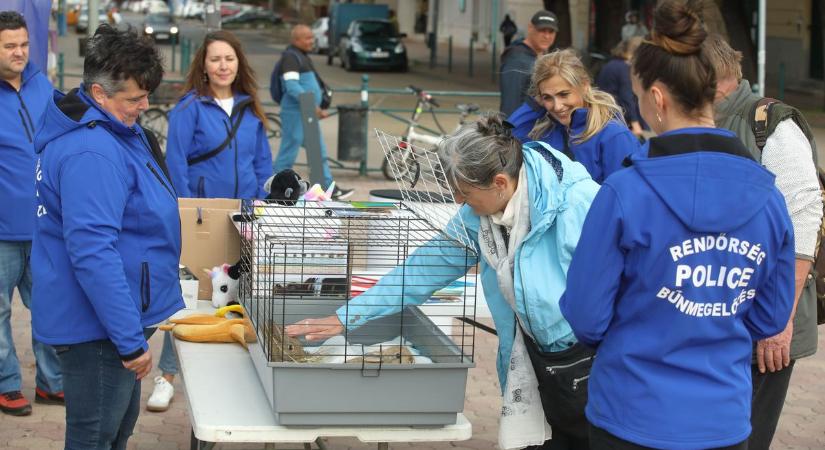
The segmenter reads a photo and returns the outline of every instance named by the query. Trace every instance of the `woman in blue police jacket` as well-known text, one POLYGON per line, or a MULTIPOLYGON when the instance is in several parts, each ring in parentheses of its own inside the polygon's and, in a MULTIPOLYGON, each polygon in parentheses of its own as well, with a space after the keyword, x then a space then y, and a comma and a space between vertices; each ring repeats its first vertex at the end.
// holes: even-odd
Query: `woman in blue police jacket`
POLYGON ((653 39, 640 45, 632 64, 634 93, 638 96, 641 114, 659 136, 649 141, 648 156, 634 156, 632 167, 608 178, 593 203, 568 273, 567 288, 560 307, 580 341, 598 348, 589 384, 590 396, 586 411, 591 427, 591 449, 662 448, 673 449, 746 448, 750 430, 752 341, 775 335, 786 327, 794 301, 794 251, 792 227, 783 198, 774 185, 774 176, 754 161, 734 133, 715 128, 712 106, 717 80, 702 45, 706 35, 698 13, 678 0, 662 2, 655 12, 653 39))
MULTIPOLYGON (((546 370, 536 370, 540 387, 541 403, 551 428, 554 444, 586 449, 587 425, 583 415, 586 388, 572 393, 570 382, 563 388, 574 400, 572 405, 555 397, 563 394, 558 386, 572 380, 572 370, 584 377, 589 371, 590 354, 577 343, 558 307, 558 301, 564 289, 568 265, 577 244, 582 221, 598 189, 584 168, 543 143, 522 144, 512 137, 500 118, 490 117, 466 125, 439 145, 439 156, 458 203, 463 203, 453 223, 463 222, 473 249, 482 257, 468 264, 480 263, 480 280, 499 335, 497 367, 502 390, 511 394, 524 386, 508 384, 508 376, 513 366, 525 361, 524 344, 534 357, 539 354, 569 363, 570 372, 550 376, 546 370)), ((433 292, 465 274, 468 254, 437 244, 418 248, 402 266, 382 278, 375 287, 350 301, 333 316, 287 327, 287 333, 319 339, 343 332, 344 328, 356 328, 376 318, 400 311, 400 305, 418 305, 427 300, 433 292)), ((542 445, 545 435, 539 433, 536 440, 518 442, 522 445, 542 445)), ((505 401, 522 395, 505 395, 505 401)))
POLYGON ((620 169, 625 158, 639 150, 640 146, 638 139, 630 132, 623 120, 623 113, 612 96, 594 87, 586 69, 572 49, 555 51, 536 60, 531 78, 530 92, 533 97, 516 110, 507 120, 514 125, 514 135, 523 142, 538 140, 545 142, 574 160, 582 163, 596 182, 601 183, 611 174, 620 169))
POLYGON ((166 158, 173 183, 180 197, 237 198, 262 198, 266 196, 262 186, 272 173, 271 154, 265 126, 266 118, 257 96, 257 87, 254 74, 238 40, 232 33, 225 31, 208 33, 195 55, 185 83, 186 94, 170 113, 166 158))
POLYGON ((61 363, 66 405, 66 449, 125 449, 140 410, 140 381, 152 368, 152 356, 147 340, 154 326, 184 307, 177 273, 181 247, 178 205, 157 144, 135 121, 148 106, 147 95, 159 85, 163 73, 161 61, 153 42, 130 31, 119 31, 102 24, 87 46, 82 84, 65 95, 57 91, 49 102, 35 143, 38 156, 35 175, 37 208, 31 262, 33 277, 32 311, 33 333, 37 340, 55 346, 61 363))

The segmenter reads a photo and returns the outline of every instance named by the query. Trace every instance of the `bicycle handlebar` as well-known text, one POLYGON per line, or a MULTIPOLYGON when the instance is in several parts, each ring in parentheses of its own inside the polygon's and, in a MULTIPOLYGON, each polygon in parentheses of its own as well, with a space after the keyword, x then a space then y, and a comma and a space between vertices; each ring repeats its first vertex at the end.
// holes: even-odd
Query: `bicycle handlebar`
POLYGON ((413 85, 408 85, 408 89, 409 89, 422 100, 427 103, 431 104, 431 105, 436 107, 440 107, 440 104, 436 101, 434 97, 433 97, 422 89, 419 88, 413 85))

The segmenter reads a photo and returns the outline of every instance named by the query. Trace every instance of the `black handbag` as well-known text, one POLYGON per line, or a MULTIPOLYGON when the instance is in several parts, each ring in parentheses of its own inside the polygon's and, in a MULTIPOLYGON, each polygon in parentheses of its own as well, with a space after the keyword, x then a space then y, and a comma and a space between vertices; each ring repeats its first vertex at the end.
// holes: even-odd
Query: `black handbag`
POLYGON ((541 400, 547 421, 553 429, 585 440, 588 436, 589 425, 584 413, 588 395, 588 381, 595 354, 594 350, 578 342, 566 350, 555 352, 543 352, 528 334, 524 333, 524 342, 538 381, 541 400))

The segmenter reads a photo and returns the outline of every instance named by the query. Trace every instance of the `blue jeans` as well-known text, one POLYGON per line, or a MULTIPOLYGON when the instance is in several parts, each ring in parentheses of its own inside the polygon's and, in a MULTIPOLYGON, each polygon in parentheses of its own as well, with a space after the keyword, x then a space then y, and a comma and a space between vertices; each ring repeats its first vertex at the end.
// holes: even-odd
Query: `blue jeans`
MULTIPOLYGON (((282 108, 280 113, 282 126, 282 132, 281 141, 277 157, 273 163, 273 173, 276 174, 283 170, 292 168, 304 139, 302 120, 300 111, 296 105, 295 107, 282 108)), ((324 189, 327 189, 333 180, 327 159, 327 150, 322 136, 321 139, 322 175, 324 182, 324 189)))
MULTIPOLYGON (((0 241, 0 393, 21 390, 21 377, 19 363, 12 336, 11 323, 11 302, 14 289, 17 287, 24 305, 29 308, 31 297, 32 283, 30 263, 31 241, 0 241)), ((36 387, 50 393, 56 393, 63 390, 63 386, 59 361, 52 346, 39 342, 32 337, 32 347, 36 362, 36 387)))
MULTIPOLYGON (((141 383, 136 378, 135 373, 125 368, 113 343, 107 339, 83 343, 56 347, 63 371, 66 407, 65 450, 121 450, 126 449, 128 439, 132 433, 140 411, 140 401, 141 383)), ((145 329, 147 339, 155 329, 145 329)))
POLYGON ((176 375, 178 372, 178 362, 176 353, 172 339, 171 332, 168 331, 164 332, 162 351, 159 360, 158 367, 165 376, 165 374, 176 375))

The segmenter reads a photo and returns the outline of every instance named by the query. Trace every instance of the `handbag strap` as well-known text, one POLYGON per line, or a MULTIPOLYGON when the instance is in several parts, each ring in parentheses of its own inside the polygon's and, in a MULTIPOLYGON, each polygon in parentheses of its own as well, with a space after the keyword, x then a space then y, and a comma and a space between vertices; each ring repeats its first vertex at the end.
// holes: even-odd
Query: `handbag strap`
POLYGON ((226 149, 226 148, 235 136, 242 120, 245 109, 252 103, 252 99, 248 98, 233 107, 233 113, 236 114, 236 118, 224 141, 217 147, 206 153, 187 160, 188 167, 208 160, 216 156, 226 149))

